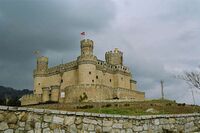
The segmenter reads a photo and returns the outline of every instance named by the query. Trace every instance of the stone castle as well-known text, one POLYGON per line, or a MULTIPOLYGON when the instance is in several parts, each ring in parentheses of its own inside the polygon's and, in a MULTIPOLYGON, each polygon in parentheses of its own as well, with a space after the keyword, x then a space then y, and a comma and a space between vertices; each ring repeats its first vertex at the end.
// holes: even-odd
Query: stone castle
POLYGON ((43 56, 37 58, 37 68, 33 71, 34 83, 34 90, 33 94, 29 95, 25 95, 20 99, 22 105, 26 105, 43 103, 50 102, 66 103, 71 102, 92 102, 107 101, 115 99, 122 100, 144 100, 144 92, 137 91, 136 85, 136 81, 133 79, 129 68, 123 65, 123 53, 117 49, 105 53, 105 61, 100 60, 93 54, 94 42, 89 39, 85 39, 80 42, 81 44, 81 55, 74 61, 65 64, 61 64, 57 66, 48 68, 48 58, 43 56))

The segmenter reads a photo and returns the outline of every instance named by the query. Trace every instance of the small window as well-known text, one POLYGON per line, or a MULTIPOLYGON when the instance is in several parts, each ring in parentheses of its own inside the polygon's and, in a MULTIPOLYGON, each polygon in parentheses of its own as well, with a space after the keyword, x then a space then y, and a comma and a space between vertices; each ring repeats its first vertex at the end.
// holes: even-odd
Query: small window
POLYGON ((112 81, 110 78, 110 83, 112 81))
POLYGON ((91 81, 94 83, 94 80, 91 81))
POLYGON ((40 85, 40 83, 37 84, 40 85))
POLYGON ((96 76, 96 79, 98 79, 98 76, 96 76))
POLYGON ((91 75, 91 72, 88 73, 91 75))
POLYGON ((63 79, 61 79, 61 83, 63 83, 63 79))

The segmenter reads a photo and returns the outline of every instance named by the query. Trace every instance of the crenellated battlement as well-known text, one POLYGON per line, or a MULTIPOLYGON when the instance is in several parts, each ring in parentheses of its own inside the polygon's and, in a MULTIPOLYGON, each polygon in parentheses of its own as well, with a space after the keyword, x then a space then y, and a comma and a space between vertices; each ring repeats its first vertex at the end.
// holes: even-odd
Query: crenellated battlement
POLYGON ((88 39, 83 39, 85 40, 81 40, 80 44, 81 42, 80 48, 81 46, 81 57, 88 55, 93 55, 93 49, 94 45, 93 47, 94 43, 92 40, 88 39))
POLYGON ((85 40, 81 40, 80 44, 81 42, 81 48, 88 47, 92 47, 93 49, 93 46, 94 42, 92 40, 88 39, 83 39, 85 40))
POLYGON ((119 51, 116 47, 114 50, 115 51, 109 51, 105 53, 105 59, 108 64, 117 65, 123 65, 123 52, 119 51))
POLYGON ((105 70, 110 72, 111 73, 123 72, 121 73, 126 74, 130 75, 131 73, 128 67, 120 65, 116 65, 108 64, 107 62, 100 60, 98 60, 97 63, 97 69, 101 70, 105 70))
POLYGON ((119 51, 118 47, 117 49, 116 47, 113 51, 109 51, 105 53, 108 54, 117 54, 121 56, 123 56, 123 52, 119 51))
POLYGON ((34 77, 37 76, 49 76, 57 74, 60 74, 62 72, 67 72, 68 71, 77 69, 77 61, 73 61, 65 64, 60 64, 60 65, 48 68, 45 74, 41 74, 37 72, 39 71, 35 70, 34 71, 33 74, 34 72, 34 77))

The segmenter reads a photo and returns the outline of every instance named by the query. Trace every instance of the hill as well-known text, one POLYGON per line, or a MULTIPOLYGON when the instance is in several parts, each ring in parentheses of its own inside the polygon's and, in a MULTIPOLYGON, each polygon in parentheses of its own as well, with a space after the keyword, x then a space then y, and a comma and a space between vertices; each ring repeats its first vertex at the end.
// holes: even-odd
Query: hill
POLYGON ((188 105, 184 103, 176 103, 175 101, 165 100, 161 100, 157 99, 159 100, 138 101, 132 102, 112 102, 92 103, 75 103, 55 104, 57 103, 49 104, 44 104, 28 106, 29 107, 35 108, 50 109, 63 110, 67 111, 84 112, 103 113, 107 114, 111 114, 130 115, 146 115, 157 114, 155 115, 162 114, 182 114, 195 113, 200 112, 200 106, 188 105))
POLYGON ((19 98, 20 98, 25 94, 29 94, 33 92, 27 89, 19 90, 14 89, 10 87, 8 87, 0 86, 0 105, 8 105, 15 106, 19 106, 20 104, 19 98))

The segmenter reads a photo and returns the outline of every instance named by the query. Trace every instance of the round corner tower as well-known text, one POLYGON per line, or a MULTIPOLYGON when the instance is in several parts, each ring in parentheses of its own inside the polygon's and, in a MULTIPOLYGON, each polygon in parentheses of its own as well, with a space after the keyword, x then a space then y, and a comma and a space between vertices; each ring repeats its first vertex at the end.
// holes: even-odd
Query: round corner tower
POLYGON ((96 66, 97 60, 96 56, 93 55, 94 42, 92 40, 88 39, 85 39, 80 41, 81 47, 81 55, 79 56, 77 62, 78 60, 78 83, 81 84, 94 84, 96 83, 95 79, 96 81, 96 66))
POLYGON ((106 52, 105 57, 105 59, 108 64, 117 65, 123 65, 123 53, 116 48, 114 49, 116 50, 112 51, 106 52))
POLYGON ((48 67, 48 57, 40 56, 42 57, 38 57, 37 60, 37 72, 39 72, 43 73, 47 71, 48 67))
POLYGON ((34 94, 42 94, 42 89, 43 85, 42 85, 46 72, 47 74, 48 68, 48 57, 40 56, 42 57, 38 57, 37 59, 37 63, 36 70, 34 72, 34 94))

